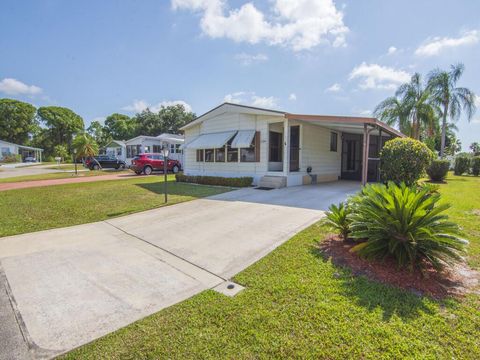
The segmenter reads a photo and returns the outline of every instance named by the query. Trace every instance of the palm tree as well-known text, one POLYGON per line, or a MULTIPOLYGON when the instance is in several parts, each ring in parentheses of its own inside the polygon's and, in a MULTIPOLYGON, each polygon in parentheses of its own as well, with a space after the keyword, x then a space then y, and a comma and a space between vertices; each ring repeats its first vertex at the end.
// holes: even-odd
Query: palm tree
POLYGON ((410 82, 401 85, 396 92, 394 97, 388 98, 377 106, 375 113, 380 119, 390 125, 398 125, 399 129, 405 134, 417 140, 420 139, 421 129, 426 128, 434 129, 434 123, 437 119, 436 114, 437 110, 430 100, 430 93, 423 85, 420 73, 415 73, 411 78, 410 82))
MULTIPOLYGON (((93 157, 98 154, 99 149, 98 145, 94 139, 86 133, 83 133, 76 136, 73 141, 72 145, 76 152, 76 159, 80 158, 93 157)), ((98 162, 96 163, 100 166, 98 162)))
POLYGON ((469 122, 476 110, 475 103, 475 94, 467 88, 455 86, 465 70, 463 64, 450 65, 450 71, 446 71, 438 69, 433 70, 429 75, 428 83, 427 87, 431 94, 433 102, 442 108, 442 127, 440 155, 443 159, 445 151, 445 142, 447 126, 447 116, 453 121, 457 121, 463 111, 466 113, 469 122))
POLYGON ((387 124, 391 126, 396 125, 403 134, 410 136, 411 135, 412 127, 408 115, 408 111, 406 103, 394 96, 388 98, 383 101, 376 107, 374 111, 374 115, 387 124))

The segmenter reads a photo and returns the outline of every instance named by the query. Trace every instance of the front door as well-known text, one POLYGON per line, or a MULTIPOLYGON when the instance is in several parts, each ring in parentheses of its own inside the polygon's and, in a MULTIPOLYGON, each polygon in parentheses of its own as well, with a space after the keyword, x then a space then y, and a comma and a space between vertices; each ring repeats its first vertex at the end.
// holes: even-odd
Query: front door
POLYGON ((300 127, 301 126, 297 125, 295 126, 291 126, 290 129, 290 172, 294 172, 299 171, 300 165, 300 161, 299 157, 300 153, 300 127))
POLYGON ((362 158, 362 135, 352 134, 348 134, 344 133, 342 137, 342 165, 341 178, 348 180, 361 180, 362 158))

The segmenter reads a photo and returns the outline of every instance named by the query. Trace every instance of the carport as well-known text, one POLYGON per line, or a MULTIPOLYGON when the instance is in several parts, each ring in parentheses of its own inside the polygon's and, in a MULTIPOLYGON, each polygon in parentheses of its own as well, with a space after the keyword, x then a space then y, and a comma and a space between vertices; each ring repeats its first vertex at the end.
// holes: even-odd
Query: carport
POLYGON ((342 133, 341 140, 341 179, 348 180, 358 180, 365 184, 369 181, 380 181, 380 163, 379 154, 386 141, 396 137, 406 137, 402 133, 375 118, 367 117, 355 117, 312 115, 292 114, 286 113, 287 120, 294 120, 317 125, 342 133))

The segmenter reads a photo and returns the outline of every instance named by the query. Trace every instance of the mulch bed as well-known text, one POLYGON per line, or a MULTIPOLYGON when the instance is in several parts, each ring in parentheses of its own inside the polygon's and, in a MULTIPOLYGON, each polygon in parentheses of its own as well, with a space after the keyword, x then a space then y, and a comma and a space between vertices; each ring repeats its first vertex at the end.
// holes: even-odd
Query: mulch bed
POLYGON ((337 236, 331 235, 320 243, 320 249, 327 258, 331 258, 335 265, 350 268, 355 275, 364 275, 371 279, 410 291, 419 296, 427 295, 437 299, 441 299, 450 296, 461 296, 469 292, 479 292, 478 288, 480 276, 479 273, 471 269, 466 265, 458 265, 454 268, 438 272, 430 266, 426 266, 422 272, 419 270, 410 271, 407 269, 399 269, 394 259, 390 258, 383 260, 365 260, 350 250, 356 243, 343 241, 337 236))

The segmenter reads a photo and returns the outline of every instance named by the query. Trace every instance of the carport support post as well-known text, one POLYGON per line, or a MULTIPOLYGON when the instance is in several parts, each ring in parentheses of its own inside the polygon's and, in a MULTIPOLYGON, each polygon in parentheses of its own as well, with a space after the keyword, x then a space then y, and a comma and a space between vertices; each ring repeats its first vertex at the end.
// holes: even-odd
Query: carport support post
POLYGON ((289 153, 289 125, 288 118, 286 117, 284 118, 283 127, 283 140, 284 144, 283 151, 283 175, 286 176, 288 175, 289 153))
POLYGON ((366 185, 367 181, 368 171, 368 166, 369 146, 369 131, 368 126, 365 122, 364 126, 363 145, 363 151, 362 172, 362 185, 366 185))

